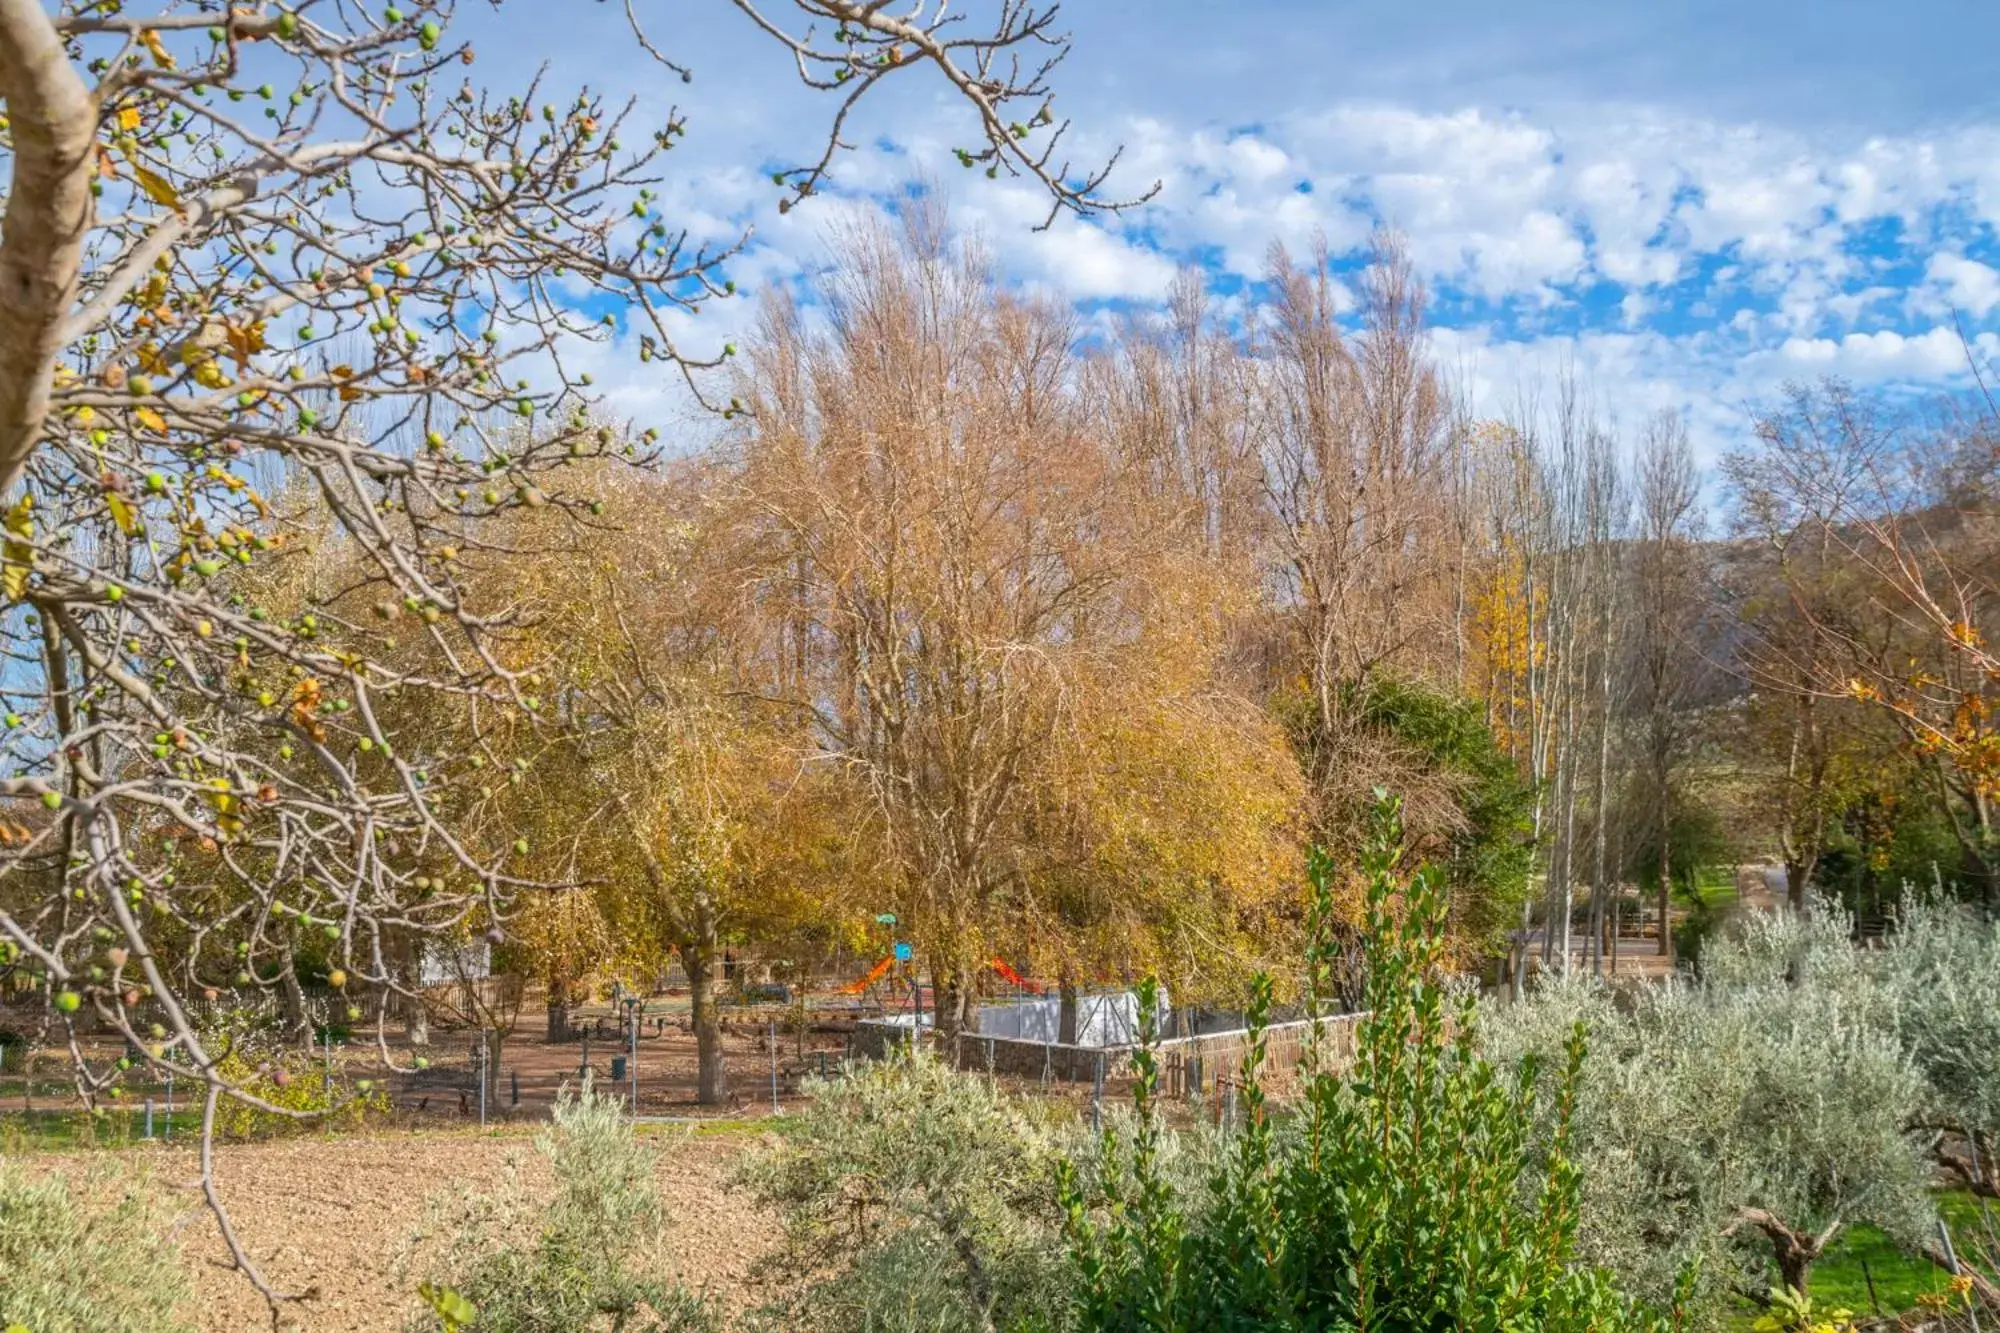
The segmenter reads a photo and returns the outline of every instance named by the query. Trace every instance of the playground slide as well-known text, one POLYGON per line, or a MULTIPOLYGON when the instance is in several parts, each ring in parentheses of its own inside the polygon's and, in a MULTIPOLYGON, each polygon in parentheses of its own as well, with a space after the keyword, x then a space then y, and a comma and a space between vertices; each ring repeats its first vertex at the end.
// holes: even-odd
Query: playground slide
POLYGON ((862 994, 877 982, 894 967, 896 960, 893 955, 882 960, 862 978, 841 988, 840 993, 850 995, 862 994))
MULTIPOLYGON (((884 977, 897 962, 893 955, 882 960, 863 977, 840 988, 840 994, 853 995, 862 994, 884 977)), ((990 959, 988 966, 1005 981, 1030 993, 1041 994, 1044 987, 1023 977, 1001 958, 990 959)))

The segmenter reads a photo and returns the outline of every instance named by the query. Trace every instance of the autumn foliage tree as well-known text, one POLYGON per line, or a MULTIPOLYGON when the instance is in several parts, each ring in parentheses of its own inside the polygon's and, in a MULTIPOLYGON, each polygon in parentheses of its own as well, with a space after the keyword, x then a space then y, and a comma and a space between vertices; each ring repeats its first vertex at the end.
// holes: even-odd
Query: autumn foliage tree
POLYGON ((1066 311, 999 291, 977 247, 954 242, 935 210, 911 207, 902 232, 867 227, 839 238, 844 263, 823 295, 824 333, 785 302, 770 307, 743 386, 747 424, 732 449, 733 489, 752 599, 765 625, 768 689, 810 718, 826 757, 864 790, 895 883, 896 904, 937 984, 939 1028, 950 1035, 966 1024, 980 969, 997 952, 1049 951, 1065 968, 1132 968, 1201 934, 1217 953, 1255 940, 1253 904, 1268 897, 1285 823, 1283 738, 1230 693, 1206 567, 1187 563, 1176 513, 1149 501, 1136 463, 1081 409, 1079 335, 1066 311))
POLYGON ((1992 552, 1996 421, 1991 411, 1952 409, 1929 421, 1899 412, 1839 381, 1797 386, 1759 421, 1755 443, 1731 458, 1730 472, 1745 521, 1768 547, 1790 616, 1791 633, 1761 637, 1758 671, 1773 686, 1820 701, 1823 712, 1844 702, 1870 709, 1893 727, 1925 770, 1967 865, 1991 894, 2000 872, 2000 833, 1995 829, 1994 801, 2000 794, 2000 735, 1994 720, 2000 661, 1994 650, 1996 587, 1992 552))
MULTIPOLYGON (((731 292, 729 246, 703 246, 661 211, 655 186, 688 126, 677 112, 645 117, 598 89, 542 83, 502 92, 473 83, 474 51, 450 35, 450 5, 421 0, 366 13, 349 5, 0 3, 0 154, 11 168, 0 254, 0 483, 6 511, 0 649, 8 658, 3 795, 44 808, 26 842, 8 848, 0 894, 0 967, 33 975, 60 1026, 86 1011, 199 1093, 209 1121, 229 1088, 183 1002, 190 991, 256 981, 300 936, 321 938, 359 989, 397 987, 387 934, 500 930, 526 877, 504 842, 467 842, 444 816, 480 745, 448 751, 384 725, 396 697, 435 691, 479 702, 486 717, 533 712, 528 664, 503 652, 510 610, 467 587, 457 558, 480 545, 483 522, 521 506, 578 510, 590 500, 560 468, 607 445, 582 423, 592 391, 569 355, 582 339, 611 337, 670 374, 719 361, 727 348, 681 346, 676 320, 731 292), (356 573, 342 604, 374 607, 435 650, 420 670, 398 668, 373 619, 263 602, 247 572, 322 519, 356 573), (586 295, 619 310, 609 329, 580 310, 586 295), (237 891, 198 899, 185 888, 221 878, 237 891), (168 931, 180 940, 172 959, 153 946, 168 931)), ((1091 210, 1101 177, 1061 160, 1047 74, 1064 47, 1051 12, 997 5, 986 24, 831 0, 806 0, 781 21, 745 0, 732 7, 791 57, 798 75, 833 104, 835 130, 773 183, 788 208, 825 185, 856 103, 884 80, 927 69, 970 109, 969 161, 1040 184, 1055 209, 1091 210)), ((79 1054, 78 1088, 94 1099, 121 1074, 79 1054)), ((632 42, 684 77, 678 58, 635 27, 632 42)), ((275 1300, 224 1220, 234 1262, 275 1300)))

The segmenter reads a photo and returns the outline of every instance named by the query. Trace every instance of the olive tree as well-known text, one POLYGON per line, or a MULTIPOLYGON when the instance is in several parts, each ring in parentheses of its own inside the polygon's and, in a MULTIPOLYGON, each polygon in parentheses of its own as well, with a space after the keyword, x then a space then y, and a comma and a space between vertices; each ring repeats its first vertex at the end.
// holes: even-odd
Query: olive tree
POLYGON ((1729 1288, 1760 1302, 1773 1282, 1807 1293, 1813 1265, 1848 1225, 1869 1221, 1914 1250, 1925 1249, 1933 1222, 1926 1153, 1909 1131, 1926 1099, 1924 1074, 1905 1047, 1837 908, 1822 902, 1811 917, 1789 912, 1746 916, 1738 934, 1705 949, 1701 981, 1644 992, 1622 1010, 1594 983, 1555 987, 1493 1014, 1487 1038, 1501 1053, 1552 1050, 1555 1036, 1580 1018, 1591 1031, 1592 1068, 1578 1098, 1576 1159, 1587 1164, 1582 1235, 1587 1252, 1656 1292, 1668 1278, 1660 1259, 1701 1259, 1710 1296, 1729 1288))
POLYGON ((1082 1132, 1067 1109, 1044 1100, 1014 1096, 979 1076, 959 1073, 921 1047, 813 1084, 793 1132, 747 1162, 741 1176, 761 1201, 783 1213, 784 1244, 765 1265, 777 1282, 774 1302, 762 1313, 776 1329, 960 1331, 1061 1325, 1069 1294, 1060 1262, 1057 1164, 1066 1152, 1083 1147, 1082 1132))
MULTIPOLYGON (((80 1039, 78 1019, 93 1019, 201 1092, 206 1124, 232 1088, 190 1014, 191 995, 279 983, 302 939, 329 953, 363 1016, 409 975, 393 942, 437 932, 500 932, 529 876, 511 841, 462 838, 439 812, 482 754, 479 736, 448 752, 392 724, 399 698, 444 691, 483 719, 535 713, 534 667, 501 651, 515 620, 506 601, 468 589, 458 559, 483 544, 482 521, 519 506, 551 507, 589 523, 589 496, 562 468, 575 455, 644 455, 646 442, 585 425, 593 391, 575 356, 584 339, 614 340, 709 402, 703 371, 731 349, 682 343, 685 317, 734 293, 725 267, 740 243, 706 244, 661 211, 656 189, 688 127, 676 110, 654 118, 592 86, 482 87, 447 2, 128 0, 0 0, 0 156, 10 168, 0 253, 1 788, 25 833, 0 858, 0 969, 38 985, 86 1101, 113 1089, 121 1069, 80 1039), (265 601, 259 573, 296 549, 356 570, 335 609, 265 601), (421 657, 394 651, 396 637, 429 643, 421 657)), ((1055 211, 1094 211, 1104 172, 1069 169, 1047 77, 1066 47, 1053 10, 1002 0, 973 10, 808 0, 777 9, 731 0, 832 106, 824 139, 771 179, 785 208, 824 188, 858 102, 885 80, 925 70, 967 105, 974 127, 960 160, 1037 183, 1055 211)), ((230 1226, 204 1152, 203 1188, 237 1269, 278 1302, 230 1226)), ((632 43, 682 80, 691 72, 647 33, 634 2, 632 43)))
POLYGON ((1895 932, 1878 963, 1904 1044, 1925 1074, 1927 1083, 1923 1116, 1935 1160, 1978 1197, 2000 1200, 2000 1033, 2000 920, 1982 919, 1948 902, 1906 901, 1895 932))

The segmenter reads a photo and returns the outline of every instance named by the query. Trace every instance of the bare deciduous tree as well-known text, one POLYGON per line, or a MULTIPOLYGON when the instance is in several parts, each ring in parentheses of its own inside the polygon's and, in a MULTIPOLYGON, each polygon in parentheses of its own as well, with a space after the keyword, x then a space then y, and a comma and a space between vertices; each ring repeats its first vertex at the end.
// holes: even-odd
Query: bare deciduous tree
POLYGON ((1635 639, 1637 659, 1635 701, 1643 716, 1641 754, 1649 799, 1654 803, 1659 954, 1670 957, 1674 948, 1669 919, 1672 884, 1672 825, 1676 802, 1675 776, 1684 758, 1684 707, 1699 651, 1691 635, 1702 609, 1698 554, 1694 545, 1703 525, 1698 478, 1684 421, 1672 413, 1652 418, 1642 436, 1636 477, 1635 639))

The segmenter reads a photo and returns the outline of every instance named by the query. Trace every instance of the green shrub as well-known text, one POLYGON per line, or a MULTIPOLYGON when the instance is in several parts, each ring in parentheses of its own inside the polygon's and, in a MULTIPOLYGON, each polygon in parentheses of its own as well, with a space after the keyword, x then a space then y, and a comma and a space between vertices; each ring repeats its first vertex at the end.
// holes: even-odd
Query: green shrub
MULTIPOLYGON (((1252 1014, 1261 1030, 1243 1070, 1245 1122, 1208 1189, 1189 1191, 1156 1168, 1161 1129, 1151 1098, 1155 1071, 1150 1055, 1139 1056, 1138 1119, 1127 1154, 1108 1146, 1105 1162, 1129 1161, 1129 1171, 1064 1172, 1080 1326, 1092 1330, 1516 1329, 1602 1331, 1657 1326, 1599 1274, 1572 1263, 1578 1217, 1578 1170, 1567 1148, 1575 1094, 1584 1064, 1583 1034, 1572 1029, 1561 1073, 1549 1093, 1555 1134, 1538 1161, 1528 1142, 1539 1083, 1532 1058, 1509 1076, 1478 1055, 1472 1001, 1449 1002, 1443 975, 1445 905, 1428 873, 1401 884, 1392 870, 1401 839, 1397 805, 1383 797, 1364 864, 1369 879, 1366 1002, 1352 1073, 1308 1070, 1298 1116, 1280 1127, 1258 1083, 1269 983, 1260 983, 1252 1014)), ((1331 913, 1327 863, 1315 856, 1316 919, 1331 913)), ((1320 993, 1324 943, 1315 943, 1310 991, 1320 993)))
POLYGON ((224 1139, 243 1140, 310 1131, 356 1130, 372 1116, 385 1116, 391 1107, 385 1087, 373 1079, 348 1077, 344 1072, 329 1080, 322 1064, 296 1050, 276 1049, 257 1059, 247 1052, 233 1051, 218 1061, 218 1071, 230 1087, 283 1110, 311 1113, 309 1119, 275 1114, 226 1094, 217 1102, 216 1130, 224 1139))
MULTIPOLYGON (((423 1292, 424 1310, 408 1327, 423 1330, 475 1327, 480 1333, 580 1333, 584 1330, 617 1330, 621 1333, 703 1333, 719 1326, 708 1304, 671 1280, 664 1252, 665 1215, 654 1180, 655 1151, 638 1139, 618 1097, 595 1094, 587 1079, 580 1092, 559 1094, 552 1126, 535 1140, 554 1177, 554 1197, 540 1200, 522 1186, 516 1164, 511 1164, 508 1185, 497 1194, 468 1193, 446 1204, 431 1225, 446 1236, 441 1251, 431 1255, 423 1292)), ((412 1240, 412 1255, 426 1249, 426 1232, 412 1240)))
POLYGON ((60 1173, 31 1177, 22 1166, 0 1159, 0 1328, 23 1327, 35 1333, 174 1333, 191 1328, 175 1313, 188 1294, 187 1276, 167 1218, 152 1196, 133 1185, 92 1176, 74 1184, 60 1173))
POLYGON ((1517 763, 1495 737, 1480 700, 1452 695, 1418 683, 1383 677, 1372 682, 1361 702, 1366 721, 1412 749, 1451 788, 1460 817, 1429 854, 1445 891, 1454 927, 1475 942, 1492 944, 1514 922, 1532 876, 1534 792, 1520 777, 1517 763))
POLYGON ((879 1063, 850 1066, 842 1078, 809 1084, 809 1098, 781 1142, 747 1162, 742 1176, 764 1204, 780 1209, 785 1221, 785 1246, 765 1264, 766 1275, 792 1279, 761 1318, 777 1328, 882 1333, 945 1333, 1060 1321, 1067 1299, 1056 1191, 1056 1163, 1081 1137, 1068 1110, 1045 1101, 1012 1097, 920 1050, 879 1063))
POLYGON ((305 1118, 272 1113, 226 1094, 217 1102, 216 1129, 221 1138, 242 1140, 313 1131, 358 1129, 369 1117, 386 1114, 391 1107, 387 1091, 378 1079, 336 1071, 330 1080, 321 1056, 305 1051, 289 1036, 281 1015, 267 1003, 220 1006, 204 1017, 201 1034, 204 1048, 216 1054, 218 1069, 227 1086, 283 1110, 310 1114, 305 1118))

